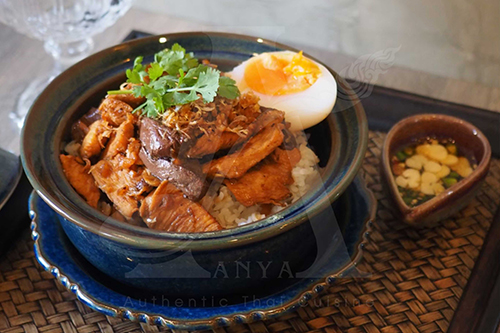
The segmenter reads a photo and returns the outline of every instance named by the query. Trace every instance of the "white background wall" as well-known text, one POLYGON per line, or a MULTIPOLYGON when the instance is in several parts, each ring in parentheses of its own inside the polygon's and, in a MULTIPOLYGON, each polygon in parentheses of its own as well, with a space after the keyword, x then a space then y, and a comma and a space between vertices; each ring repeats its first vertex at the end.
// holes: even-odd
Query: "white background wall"
POLYGON ((136 7, 156 12, 160 11, 170 15, 205 23, 223 30, 260 36, 302 48, 334 51, 357 57, 390 48, 402 46, 396 55, 395 64, 443 76, 471 81, 486 85, 500 87, 500 0, 494 0, 334 0, 203 0, 136 0, 136 7))

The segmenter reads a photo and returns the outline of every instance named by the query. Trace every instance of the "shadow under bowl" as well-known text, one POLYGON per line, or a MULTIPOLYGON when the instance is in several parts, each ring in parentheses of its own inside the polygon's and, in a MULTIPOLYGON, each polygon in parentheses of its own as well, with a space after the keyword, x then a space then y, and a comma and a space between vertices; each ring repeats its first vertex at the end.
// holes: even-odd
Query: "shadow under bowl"
MULTIPOLYGON (((208 59, 224 72, 257 53, 294 49, 287 46, 253 37, 221 33, 196 32, 155 36, 124 43, 97 53, 68 69, 55 79, 38 98, 27 116, 22 136, 22 159, 28 178, 41 198, 58 213, 64 230, 74 245, 87 260, 107 275, 123 283, 147 290, 186 297, 201 295, 208 296, 244 293, 250 288, 269 290, 276 287, 285 288, 294 280, 278 279, 284 264, 288 265, 293 272, 299 272, 311 266, 322 253, 317 244, 318 236, 326 238, 334 245, 342 245, 342 235, 334 220, 331 205, 345 190, 356 176, 365 154, 368 136, 367 120, 361 104, 346 82, 332 71, 338 85, 338 99, 330 115, 321 123, 308 130, 309 143, 320 159, 321 179, 299 202, 272 216, 248 225, 220 231, 194 234, 161 232, 124 223, 108 217, 87 205, 67 181, 62 171, 58 156, 68 139, 71 124, 91 108, 97 106, 107 90, 114 89, 125 80, 124 71, 132 66, 135 57, 142 55, 145 63, 152 61, 154 53, 178 43, 201 59, 208 59), (250 278, 241 278, 243 266, 249 269, 243 273, 250 278)), ((338 262, 339 270, 346 263, 338 262)))
POLYGON ((406 118, 397 123, 387 134, 382 151, 382 171, 388 185, 389 190, 403 217, 404 222, 416 227, 430 227, 453 215, 466 206, 476 195, 489 170, 491 150, 488 140, 478 128, 467 122, 451 116, 432 114, 421 114, 406 118), (455 141, 459 150, 477 161, 477 167, 472 174, 463 179, 433 198, 417 206, 413 207, 406 205, 400 194, 391 169, 391 158, 396 152, 410 144, 415 144, 418 140, 427 137, 442 139, 451 139, 455 141))

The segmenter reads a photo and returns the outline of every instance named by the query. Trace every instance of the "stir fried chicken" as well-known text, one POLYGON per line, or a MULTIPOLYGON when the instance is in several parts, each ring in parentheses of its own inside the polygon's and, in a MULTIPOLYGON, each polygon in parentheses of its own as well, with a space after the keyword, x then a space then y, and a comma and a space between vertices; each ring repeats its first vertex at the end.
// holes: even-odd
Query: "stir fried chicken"
POLYGON ((101 119, 100 111, 96 108, 91 108, 88 112, 74 123, 71 129, 71 136, 73 140, 80 143, 89 131, 89 126, 96 121, 101 119))
MULTIPOLYGON (((237 201, 246 206, 261 205, 263 211, 270 211, 270 205, 286 205, 292 196, 288 185, 293 184, 292 169, 301 157, 293 134, 289 132, 282 111, 258 106, 258 97, 251 94, 245 94, 234 100, 217 97, 210 103, 204 103, 201 98, 194 102, 168 110, 158 118, 154 119, 132 113, 135 108, 142 104, 145 99, 118 93, 107 96, 97 109, 93 109, 76 121, 71 130, 71 136, 76 144, 80 144, 79 157, 60 155, 63 169, 69 181, 79 194, 83 196, 92 207, 98 207, 107 215, 132 223, 142 220, 151 229, 172 232, 203 232, 221 230, 221 226, 213 216, 198 203, 205 195, 209 184, 207 178, 225 184, 237 201)), ((130 85, 121 89, 131 89, 130 85)))
MULTIPOLYGON (((101 114, 102 119, 106 121, 111 125, 116 127, 128 119, 130 115, 133 115, 133 108, 128 104, 120 100, 108 97, 102 101, 99 107, 101 114)), ((134 115, 134 119, 138 117, 134 115)))
POLYGON ((144 193, 149 192, 152 188, 144 179, 142 175, 144 171, 143 167, 136 170, 121 168, 117 160, 101 160, 91 168, 91 173, 97 185, 108 197, 114 204, 116 208, 122 215, 128 219, 132 218, 133 214, 139 210, 139 201, 144 193))
POLYGON ((192 201, 184 197, 182 193, 172 184, 167 181, 163 181, 155 191, 151 193, 143 200, 140 210, 141 216, 149 227, 156 230, 176 232, 204 232, 221 230, 222 228, 218 222, 198 203, 192 201))
POLYGON ((83 140, 80 150, 80 157, 88 159, 99 154, 104 147, 107 142, 108 138, 111 136, 111 132, 106 121, 102 120, 98 120, 90 125, 89 130, 83 140))
POLYGON ((209 177, 213 178, 217 177, 238 178, 242 176, 252 167, 262 160, 278 147, 281 145, 284 136, 282 132, 282 127, 276 124, 271 124, 253 137, 239 150, 204 165, 203 170, 209 177))
MULTIPOLYGON (((215 131, 210 129, 196 141, 195 145, 190 148, 187 152, 186 155, 191 158, 197 158, 212 154, 218 151, 233 148, 244 142, 253 135, 259 132, 264 128, 271 125, 283 122, 284 118, 283 112, 277 110, 266 108, 261 108, 261 112, 253 122, 246 124, 246 130, 237 134, 235 132, 227 131, 215 131)), ((240 121, 248 118, 240 116, 240 121)), ((232 123, 239 121, 235 117, 232 123)))
POLYGON ((120 125, 115 131, 113 131, 106 147, 102 154, 102 159, 111 159, 118 154, 126 151, 128 147, 129 141, 133 138, 134 134, 134 130, 133 117, 129 115, 128 119, 122 123, 120 125))
POLYGON ((274 152, 263 161, 251 169, 242 177, 238 179, 226 179, 224 183, 239 202, 248 207, 257 204, 265 204, 284 205, 284 201, 291 197, 291 193, 288 186, 293 183, 291 172, 296 163, 300 160, 301 155, 297 148, 290 150, 284 150, 277 148, 274 152))
POLYGON ((268 127, 274 124, 278 124, 284 122, 284 112, 274 109, 261 107, 261 113, 256 119, 256 120, 248 125, 248 132, 252 135, 259 132, 266 127, 268 127))
POLYGON ((197 158, 202 157, 208 155, 213 155, 215 152, 233 147, 240 138, 240 136, 233 132, 227 132, 215 131, 209 130, 196 141, 195 145, 186 152, 186 156, 190 158, 197 158))
POLYGON ((161 120, 164 125, 172 129, 176 130, 179 136, 178 141, 182 142, 182 148, 179 152, 183 157, 192 158, 201 158, 207 155, 212 155, 218 151, 230 148, 235 144, 243 142, 253 134, 247 130, 248 126, 255 121, 261 113, 258 103, 258 98, 252 94, 246 94, 236 101, 218 97, 212 103, 204 103, 201 99, 187 105, 182 106, 176 111, 171 111, 162 116, 161 120))
MULTIPOLYGON (((102 146, 106 146, 101 155, 101 159, 90 169, 91 174, 97 186, 113 203, 118 212, 126 218, 131 219, 134 213, 138 211, 139 207, 139 202, 152 188, 142 175, 145 171, 139 156, 139 151, 141 147, 140 141, 134 138, 135 128, 134 123, 135 117, 130 113, 123 113, 123 119, 120 118, 120 123, 114 122, 119 127, 114 127, 108 123, 105 119, 98 120, 91 125, 91 129, 82 142, 82 151, 85 146, 85 142, 94 136, 90 136, 94 127, 98 129, 105 128, 110 141, 102 144, 99 148, 95 147, 91 156, 100 153, 102 146)), ((111 104, 104 102, 100 105, 107 105, 108 116, 112 115, 113 111, 109 107, 111 104)), ((124 109, 121 104, 117 104, 120 110, 124 109)))
POLYGON ((95 183, 93 177, 89 173, 89 165, 78 162, 78 158, 74 156, 61 154, 60 159, 64 173, 72 186, 80 195, 84 197, 89 205, 95 208, 97 207, 100 196, 100 192, 95 183))

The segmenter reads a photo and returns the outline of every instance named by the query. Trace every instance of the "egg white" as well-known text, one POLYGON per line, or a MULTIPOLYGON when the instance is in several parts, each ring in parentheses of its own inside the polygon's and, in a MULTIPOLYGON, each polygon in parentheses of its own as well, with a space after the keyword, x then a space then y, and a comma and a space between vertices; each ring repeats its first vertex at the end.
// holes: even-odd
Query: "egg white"
MULTIPOLYGON (((263 94, 250 89, 245 81, 244 75, 247 64, 255 58, 250 58, 234 68, 228 75, 235 80, 239 89, 242 93, 251 91, 260 98, 259 104, 262 106, 277 109, 285 112, 285 120, 291 123, 290 131, 296 131, 305 129, 314 126, 326 118, 330 113, 335 105, 337 94, 337 85, 333 76, 329 70, 322 65, 310 59, 319 67, 321 74, 318 78, 315 83, 305 90, 300 92, 276 96, 263 94)), ((296 53, 289 51, 282 51, 278 52, 271 52, 267 54, 281 54, 281 56, 291 59, 296 53)))

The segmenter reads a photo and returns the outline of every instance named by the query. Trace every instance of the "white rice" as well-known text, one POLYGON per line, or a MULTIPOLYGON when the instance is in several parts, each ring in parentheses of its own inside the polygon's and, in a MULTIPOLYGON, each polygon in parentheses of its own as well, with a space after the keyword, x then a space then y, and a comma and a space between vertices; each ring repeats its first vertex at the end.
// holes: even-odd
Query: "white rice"
MULTIPOLYGON (((261 209, 261 205, 255 205, 250 207, 246 207, 237 201, 226 186, 219 184, 213 184, 205 197, 201 200, 201 204, 212 214, 224 228, 232 228, 237 226, 247 224, 265 218, 265 214, 260 213, 261 209)), ((295 182, 289 186, 292 196, 292 204, 299 199, 310 189, 311 185, 320 178, 318 166, 319 159, 316 155, 307 145, 307 139, 304 133, 295 134, 297 142, 301 155, 301 159, 293 169, 291 174, 295 182)), ((285 208, 285 207, 275 205, 271 210, 271 214, 273 214, 285 208)))
POLYGON ((79 157, 79 150, 81 146, 81 144, 80 144, 75 141, 72 141, 65 145, 64 150, 67 154, 74 156, 79 157))

